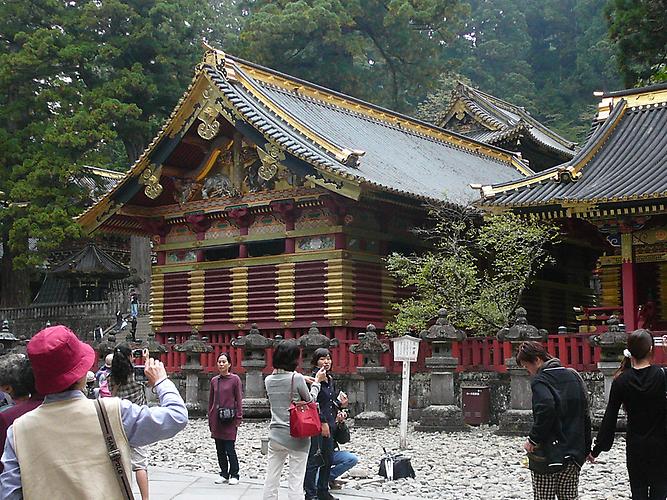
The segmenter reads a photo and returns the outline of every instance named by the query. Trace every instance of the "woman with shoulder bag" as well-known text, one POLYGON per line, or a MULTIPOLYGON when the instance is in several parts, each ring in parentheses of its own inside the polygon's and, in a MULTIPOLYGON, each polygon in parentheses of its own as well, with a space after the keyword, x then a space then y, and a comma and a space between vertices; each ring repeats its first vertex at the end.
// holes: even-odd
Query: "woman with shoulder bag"
POLYGON ((242 403, 243 397, 241 380, 237 375, 230 372, 231 366, 231 359, 227 353, 222 353, 218 356, 217 363, 219 374, 211 379, 210 386, 208 410, 208 420, 211 436, 215 442, 218 461, 220 469, 220 478, 215 480, 216 485, 228 482, 231 486, 239 483, 239 463, 235 448, 235 442, 238 428, 242 420, 242 403))
POLYGON ((272 358, 274 372, 265 379, 265 386, 271 409, 271 421, 269 427, 269 436, 267 469, 262 500, 277 500, 281 473, 286 459, 289 457, 288 500, 303 500, 303 490, 304 478, 310 445, 310 438, 293 437, 291 433, 290 416, 290 406, 295 399, 307 403, 316 399, 323 380, 327 379, 325 370, 318 371, 314 379, 306 377, 295 371, 299 363, 300 351, 295 340, 284 340, 277 345, 272 358), (306 380, 312 382, 311 390, 306 385, 306 380))
POLYGON ((311 438, 311 444, 304 484, 305 496, 306 500, 316 499, 321 500, 336 500, 329 491, 329 480, 333 461, 334 443, 333 433, 336 427, 336 418, 338 411, 336 401, 337 395, 341 407, 347 406, 347 397, 342 393, 338 394, 335 388, 333 379, 330 375, 332 362, 330 351, 325 348, 319 348, 313 353, 311 364, 314 372, 324 369, 327 373, 327 377, 321 384, 321 388, 317 397, 322 425, 321 435, 311 438))
POLYGON ((662 368, 651 364, 654 342, 651 332, 641 328, 629 334, 623 360, 611 386, 608 404, 593 449, 587 460, 593 463, 601 452, 610 450, 614 441, 617 419, 620 407, 624 407, 627 416, 626 457, 632 500, 665 500, 667 496, 667 456, 666 401, 666 375, 662 368))
MULTIPOLYGON (((111 364, 111 371, 107 378, 108 388, 111 396, 117 397, 128 400, 133 403, 141 406, 146 405, 145 385, 135 380, 132 351, 127 343, 122 343, 115 347, 111 364)), ((148 465, 148 451, 146 446, 139 447, 132 447, 130 456, 132 469, 135 473, 137 484, 139 488, 142 500, 149 500, 149 483, 147 471, 148 465)), ((145 361, 148 357, 148 350, 142 352, 145 361)))

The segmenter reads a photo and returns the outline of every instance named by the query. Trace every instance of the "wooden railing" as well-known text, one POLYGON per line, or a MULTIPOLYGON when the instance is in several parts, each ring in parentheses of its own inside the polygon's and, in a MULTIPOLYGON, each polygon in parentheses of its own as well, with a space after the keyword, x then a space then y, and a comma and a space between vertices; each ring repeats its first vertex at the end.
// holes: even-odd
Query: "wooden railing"
MULTIPOLYGON (((120 305, 104 301, 92 301, 67 304, 35 304, 27 307, 11 308, 4 308, 0 309, 0 320, 6 319, 12 321, 29 319, 38 320, 49 321, 53 322, 60 318, 91 316, 108 317, 110 322, 115 318, 116 311, 120 305)), ((149 312, 149 307, 148 303, 143 303, 139 305, 139 313, 146 316, 149 312)))
MULTIPOLYGON (((471 371, 506 372, 505 359, 511 355, 511 344, 491 337, 485 338, 471 338, 453 344, 453 355, 459 358, 458 372, 471 371)), ((549 336, 546 344, 548 352, 561 360, 564 366, 572 367, 579 371, 596 371, 600 355, 600 349, 591 345, 588 338, 591 334, 555 334, 549 336)), ((241 363, 243 354, 241 350, 231 347, 231 341, 235 334, 227 332, 211 335, 210 341, 215 351, 200 357, 205 372, 216 372, 216 359, 222 351, 230 354, 233 370, 237 373, 244 373, 241 363)), ((356 367, 361 365, 361 356, 349 353, 349 346, 358 342, 356 335, 349 334, 349 338, 342 338, 338 333, 339 346, 331 349, 333 364, 332 368, 335 373, 356 373, 356 367)), ((185 355, 171 350, 161 357, 169 372, 178 372, 186 359, 185 355)), ((381 356, 381 364, 387 368, 388 373, 401 373, 401 364, 393 362, 393 348, 389 339, 380 338, 390 345, 390 350, 381 356)), ((425 359, 431 355, 430 345, 422 341, 418 361, 411 365, 413 372, 426 372, 425 359)), ((654 359, 655 364, 667 364, 666 348, 655 348, 654 359)), ((298 338, 307 332, 306 328, 291 331, 287 338, 298 338)), ((267 351, 267 366, 263 373, 270 373, 273 368, 271 364, 272 350, 267 351)), ((332 328, 320 328, 321 333, 331 337, 335 335, 332 328)), ((175 342, 180 343, 187 339, 187 335, 175 335, 175 342)), ((309 370, 310 360, 304 359, 301 366, 304 371, 309 370)), ((262 332, 272 338, 277 333, 284 332, 262 332)), ((658 337, 666 332, 653 332, 658 337)))

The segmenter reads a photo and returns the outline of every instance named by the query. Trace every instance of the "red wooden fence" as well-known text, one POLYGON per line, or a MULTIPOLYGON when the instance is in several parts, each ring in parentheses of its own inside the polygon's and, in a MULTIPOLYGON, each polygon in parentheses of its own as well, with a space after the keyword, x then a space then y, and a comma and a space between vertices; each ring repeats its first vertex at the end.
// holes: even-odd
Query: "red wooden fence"
MULTIPOLYGON (((484 338, 470 338, 453 345, 453 355, 459 358, 459 365, 456 371, 485 371, 506 372, 504 360, 511 355, 511 346, 509 342, 501 342, 491 336, 484 338)), ((588 340, 589 334, 556 334, 548 336, 547 349, 549 353, 560 359, 563 365, 575 368, 579 371, 595 371, 600 357, 600 349, 591 345, 588 340)), ((332 370, 336 373, 355 373, 357 366, 361 365, 362 356, 349 353, 349 346, 358 342, 357 334, 345 328, 320 328, 321 333, 339 340, 339 346, 331 349, 333 365, 332 370)), ((241 332, 222 332, 210 334, 209 341, 214 347, 213 352, 201 355, 201 363, 206 372, 216 372, 216 359, 222 351, 230 354, 233 372, 241 374, 245 372, 241 365, 243 350, 231 347, 231 340, 241 332)), ((178 372, 186 360, 186 355, 173 351, 170 346, 168 353, 161 355, 169 373, 178 372)), ((379 337, 390 345, 390 350, 381 356, 381 364, 387 368, 388 373, 401 373, 401 364, 393 362, 393 347, 390 339, 379 337)), ((426 371, 425 359, 431 355, 429 343, 421 342, 418 361, 411 365, 413 373, 426 371)), ((298 338, 307 333, 308 328, 262 332, 272 338, 279 333, 286 338, 298 338)), ((657 347, 654 354, 654 363, 663 365, 667 364, 666 348, 657 347)), ((271 364, 272 350, 267 351, 267 366, 263 373, 270 373, 273 368, 271 364)), ((174 334, 175 342, 181 343, 187 340, 188 334, 174 334)), ((310 360, 303 358, 301 367, 305 372, 309 369, 310 360)), ((666 332, 654 332, 656 336, 666 332)))

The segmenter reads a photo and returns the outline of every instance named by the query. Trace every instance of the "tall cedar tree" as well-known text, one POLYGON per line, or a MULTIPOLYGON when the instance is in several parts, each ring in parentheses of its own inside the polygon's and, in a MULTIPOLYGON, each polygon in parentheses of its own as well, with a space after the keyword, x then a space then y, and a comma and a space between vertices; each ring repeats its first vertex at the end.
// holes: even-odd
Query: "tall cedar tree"
POLYGON ((438 120, 437 106, 434 100, 452 90, 441 85, 451 85, 452 73, 457 73, 470 80, 475 87, 527 109, 538 119, 570 139, 579 141, 586 135, 596 102, 593 90, 615 90, 621 86, 613 55, 613 47, 607 36, 607 29, 603 14, 607 0, 526 0, 471 0, 471 13, 454 41, 442 54, 449 64, 438 90, 429 96, 429 105, 422 107, 420 115, 427 120, 438 120))
POLYGON ((439 56, 444 45, 451 40, 465 9, 457 0, 388 0, 256 0, 244 5, 248 18, 236 49, 239 54, 254 61, 342 92, 402 111, 412 110, 436 81, 445 64, 439 56))
POLYGON ((667 0, 610 0, 607 11, 610 37, 615 44, 619 68, 627 87, 667 81, 667 0))
POLYGON ((209 21, 214 18, 208 4, 197 0, 117 0, 64 2, 59 0, 4 1, 0 13, 0 188, 8 202, 28 201, 27 207, 15 206, 0 211, 0 228, 3 250, 0 303, 4 306, 26 305, 31 299, 28 287, 30 270, 43 263, 49 251, 80 235, 72 217, 81 211, 86 196, 74 181, 84 165, 125 168, 138 157, 162 121, 172 109, 191 78, 193 66, 201 54, 202 36, 219 39, 221 35, 209 21))

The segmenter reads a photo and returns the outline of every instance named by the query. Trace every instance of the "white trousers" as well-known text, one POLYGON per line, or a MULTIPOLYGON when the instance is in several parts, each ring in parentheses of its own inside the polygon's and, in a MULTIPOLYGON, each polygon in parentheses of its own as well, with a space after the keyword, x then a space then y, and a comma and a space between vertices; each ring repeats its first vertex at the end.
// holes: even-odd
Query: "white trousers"
POLYGON ((263 500, 277 500, 280 482, 281 473, 287 457, 289 457, 288 490, 288 500, 303 500, 304 496, 303 484, 308 457, 308 451, 297 451, 291 450, 273 441, 269 441, 268 450, 268 459, 266 477, 262 496, 263 500))

